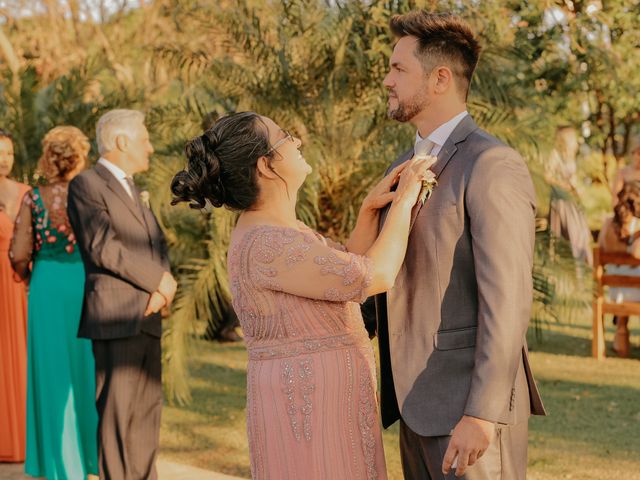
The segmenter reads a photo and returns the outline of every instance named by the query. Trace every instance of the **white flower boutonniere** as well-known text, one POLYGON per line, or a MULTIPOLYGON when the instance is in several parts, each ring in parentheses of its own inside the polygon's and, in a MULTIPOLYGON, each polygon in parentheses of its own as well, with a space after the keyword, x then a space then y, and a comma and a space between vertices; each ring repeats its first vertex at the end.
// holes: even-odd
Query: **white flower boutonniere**
POLYGON ((145 190, 140 192, 140 200, 143 205, 148 208, 150 208, 150 196, 149 191, 145 190))
POLYGON ((433 190, 437 185, 437 181, 434 173, 430 169, 427 174, 427 178, 422 181, 422 187, 420 192, 419 199, 422 204, 423 205, 430 196, 433 190))
MULTIPOLYGON (((430 196, 433 190, 438 183, 436 177, 435 173, 429 169, 427 172, 426 177, 422 182, 422 187, 419 196, 419 201, 421 202, 422 206, 430 196)), ((422 155, 415 158, 426 158, 429 162, 429 168, 437 161, 437 157, 430 155, 422 155)))

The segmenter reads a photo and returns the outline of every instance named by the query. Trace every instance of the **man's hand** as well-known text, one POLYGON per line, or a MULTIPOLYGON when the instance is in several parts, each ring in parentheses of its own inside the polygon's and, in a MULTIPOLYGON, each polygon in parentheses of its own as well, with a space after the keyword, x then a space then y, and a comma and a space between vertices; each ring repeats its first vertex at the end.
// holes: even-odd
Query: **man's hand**
POLYGON ((143 316, 148 316, 161 310, 167 304, 167 300, 164 295, 157 291, 151 294, 146 308, 143 316))
POLYGON ((455 476, 462 476, 465 472, 468 466, 473 465, 483 454, 489 446, 495 434, 495 424, 491 422, 477 418, 464 415, 456 426, 453 433, 443 460, 442 471, 446 475, 450 472, 453 462, 457 457, 457 467, 455 471, 455 476))
POLYGON ((177 283, 176 281, 169 272, 164 272, 157 290, 166 300, 167 307, 171 304, 175 296, 177 288, 177 283))

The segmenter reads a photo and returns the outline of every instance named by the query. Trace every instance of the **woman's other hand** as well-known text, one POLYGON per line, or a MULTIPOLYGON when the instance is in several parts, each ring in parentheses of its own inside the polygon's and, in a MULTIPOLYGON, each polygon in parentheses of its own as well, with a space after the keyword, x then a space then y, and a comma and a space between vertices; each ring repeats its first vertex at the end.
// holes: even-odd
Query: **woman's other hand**
POLYGON ((402 171, 408 166, 409 162, 405 162, 397 166, 380 181, 368 194, 365 198, 362 205, 363 209, 371 210, 375 211, 385 207, 387 205, 392 202, 396 195, 395 191, 390 190, 398 183, 402 171))

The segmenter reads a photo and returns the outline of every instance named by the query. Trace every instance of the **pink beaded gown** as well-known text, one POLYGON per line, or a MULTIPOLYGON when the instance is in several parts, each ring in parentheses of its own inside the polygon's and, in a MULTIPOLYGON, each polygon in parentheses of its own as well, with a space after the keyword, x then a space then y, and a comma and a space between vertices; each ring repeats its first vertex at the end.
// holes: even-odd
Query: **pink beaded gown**
POLYGON ((233 233, 228 260, 234 308, 239 317, 248 351, 247 384, 247 425, 252 477, 259 480, 366 480, 387 479, 377 402, 374 352, 363 324, 358 303, 366 298, 365 290, 371 274, 371 261, 365 257, 349 253, 341 246, 302 226, 298 229, 264 225, 233 233))

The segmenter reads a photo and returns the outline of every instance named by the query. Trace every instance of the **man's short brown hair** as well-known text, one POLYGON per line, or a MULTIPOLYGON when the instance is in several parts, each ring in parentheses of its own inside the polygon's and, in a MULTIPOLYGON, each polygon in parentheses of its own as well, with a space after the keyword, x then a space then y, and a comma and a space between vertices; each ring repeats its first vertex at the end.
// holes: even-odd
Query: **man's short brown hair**
POLYGON ((423 9, 402 15, 394 15, 390 21, 390 28, 394 35, 399 38, 407 36, 415 37, 419 42, 415 54, 422 64, 425 72, 429 72, 439 64, 445 64, 452 70, 462 93, 466 98, 473 73, 478 62, 481 47, 470 26, 462 18, 450 13, 439 14, 429 13, 423 9))

